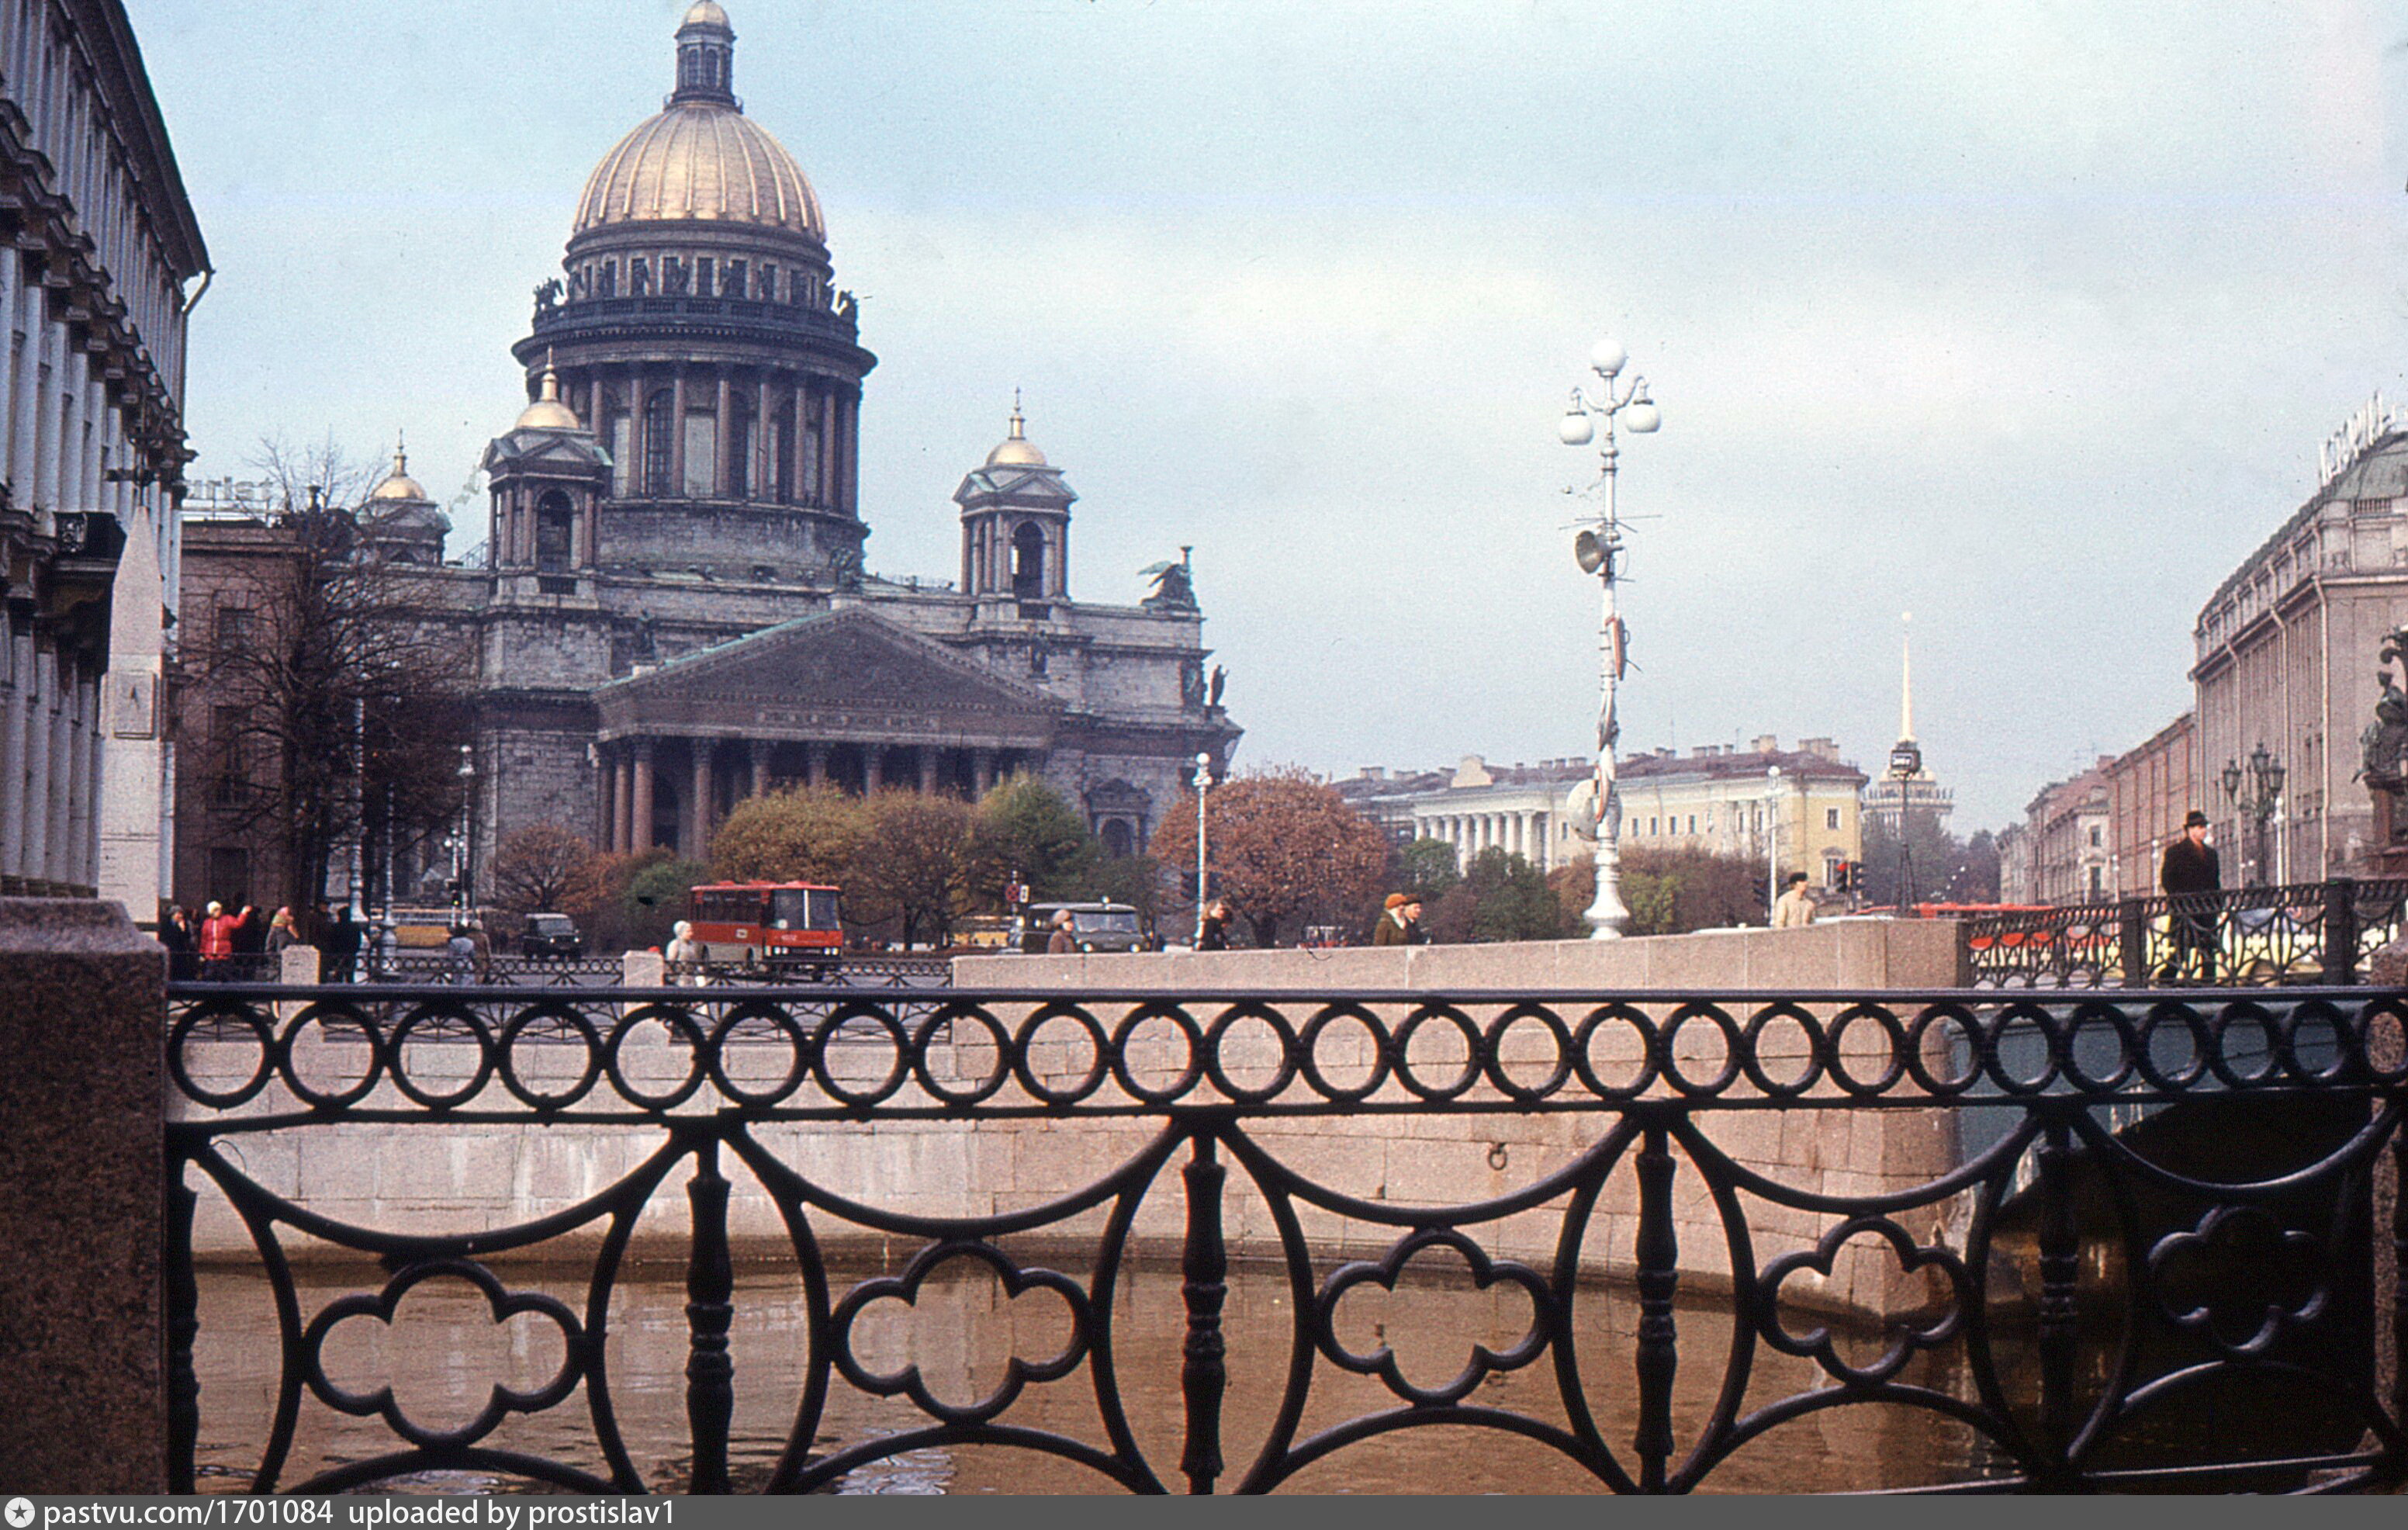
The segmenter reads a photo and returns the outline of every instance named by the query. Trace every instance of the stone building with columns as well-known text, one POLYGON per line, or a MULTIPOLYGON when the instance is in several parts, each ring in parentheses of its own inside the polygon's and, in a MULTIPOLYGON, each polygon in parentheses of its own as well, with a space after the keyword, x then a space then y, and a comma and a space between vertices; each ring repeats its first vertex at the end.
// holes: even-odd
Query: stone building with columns
MULTIPOLYGON (((604 849, 703 856, 716 823, 743 797, 799 780, 975 794, 1014 770, 1036 773, 1063 792, 1113 852, 1140 850, 1202 751, 1224 766, 1241 732, 1208 693, 1201 616, 1186 561, 1165 566, 1150 593, 1121 605, 1077 598, 1068 556, 1073 490, 1035 442, 1015 402, 1000 443, 958 481, 950 509, 961 535, 960 583, 878 576, 864 565, 869 524, 859 498, 858 430, 872 354, 861 346, 857 305, 836 286, 822 207, 793 156, 743 111, 733 92, 735 32, 719 4, 697 0, 677 29, 675 79, 666 106, 604 155, 579 200, 560 277, 538 287, 531 330, 513 348, 526 373, 526 407, 483 455, 491 505, 484 548, 461 563, 423 568, 428 598, 477 655, 471 880, 480 888, 494 848, 518 829, 559 823, 604 849)), ((371 497, 380 525, 430 528, 440 514, 399 463, 371 497)))
MULTIPOLYGON (((1620 842, 1625 849, 1660 847, 1757 857, 1776 845, 1784 868, 1802 869, 1828 884, 1832 863, 1862 859, 1860 800, 1868 778, 1827 738, 1806 739, 1788 751, 1767 735, 1744 751, 1727 746, 1698 746, 1685 756, 1666 749, 1619 761, 1616 785, 1623 803, 1620 842)), ((1578 758, 1504 766, 1472 754, 1451 772, 1395 773, 1372 767, 1336 788, 1400 843, 1430 838, 1453 846, 1462 865, 1490 847, 1522 855, 1542 872, 1590 853, 1589 842, 1574 832, 1572 790, 1594 778, 1595 762, 1578 758)))
POLYGON ((136 920, 151 920, 162 889, 161 847, 170 831, 165 787, 172 766, 160 706, 165 618, 173 607, 177 520, 160 509, 179 489, 188 458, 181 416, 190 280, 206 275, 209 264, 131 26, 120 0, 0 0, 0 893, 118 897, 136 920))

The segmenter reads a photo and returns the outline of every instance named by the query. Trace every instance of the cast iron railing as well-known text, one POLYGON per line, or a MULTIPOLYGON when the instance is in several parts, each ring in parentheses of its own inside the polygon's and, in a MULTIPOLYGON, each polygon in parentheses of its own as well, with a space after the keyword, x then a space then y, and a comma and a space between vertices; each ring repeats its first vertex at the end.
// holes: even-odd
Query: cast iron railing
POLYGON ((1964 920, 1974 982, 1983 987, 2071 987, 2344 985, 2359 981, 2371 954, 2401 934, 2408 907, 2408 879, 2338 880, 1974 915, 1964 920))
MULTIPOLYGON (((913 989, 949 986, 951 961, 939 955, 847 954, 834 974, 826 978, 719 963, 701 968, 698 974, 713 986, 816 986, 913 989)), ((496 955, 468 973, 477 986, 582 988, 618 985, 625 969, 622 956, 590 956, 573 959, 496 955)), ((409 947, 391 955, 355 957, 350 977, 339 980, 407 986, 452 985, 459 966, 445 951, 409 947)), ((198 975, 192 980, 226 984, 259 984, 278 982, 282 958, 275 953, 243 953, 208 963, 192 959, 198 975)))
POLYGON ((217 988, 172 991, 167 1203, 173 1486, 192 1490, 212 1401, 194 1359, 202 1324, 194 1234, 206 1193, 266 1280, 277 1337, 272 1406, 232 1487, 328 1491, 416 1472, 480 1471, 586 1491, 729 1491, 738 1306, 730 1198, 760 1204, 799 1286, 798 1374, 773 1463, 742 1484, 806 1492, 917 1451, 1002 1446, 1052 1454, 1133 1491, 1264 1491, 1399 1430, 1464 1425, 1535 1441, 1600 1488, 1672 1493, 1714 1484, 1747 1445, 1826 1410, 1904 1409, 1971 1440, 1967 1458, 1921 1485, 1989 1491, 2221 1485, 2320 1490, 2395 1486, 2408 1476, 2408 1391, 2374 1379, 2372 1334, 2408 1335, 2408 1295, 2374 1312, 2370 1265, 2408 1252, 2408 1214, 2369 1226, 2370 1177, 2408 1158, 2399 991, 1583 994, 948 993, 921 1000, 765 990, 525 991, 217 988), (442 1230, 369 1226, 331 1214, 290 1156, 336 1133, 373 1158, 440 1155, 445 1142, 636 1140, 631 1168, 555 1210, 442 1230), (558 1331, 558 1370, 443 1428, 328 1360, 332 1331, 382 1321, 429 1281, 466 1287, 497 1323, 525 1316, 558 1331), (928 1345, 887 1369, 860 1347, 867 1309, 912 1303, 941 1268, 1061 1303, 1068 1335, 1050 1355, 1011 1355, 982 1396, 939 1396, 928 1345), (666 1464, 640 1469, 613 1402, 666 1379, 616 1374, 609 1340, 633 1297, 622 1265, 639 1221, 662 1227, 682 1180, 684 1430, 666 1464), (953 1215, 895 1208, 902 1182, 838 1183, 836 1149, 886 1132, 1067 1157, 1076 1180, 1062 1192, 953 1215), (1518 1339, 1475 1346, 1458 1371, 1412 1375, 1398 1349, 1447 1290, 1411 1278, 1434 1264, 1529 1312, 1518 1339), (1242 1367, 1278 1386, 1240 1451, 1228 1427, 1231 1256, 1252 1247, 1276 1257, 1280 1339, 1242 1367), (1124 1283, 1151 1228, 1181 1271, 1176 1401, 1114 1360, 1139 1341, 1124 1283), (1434 1205, 1391 1200, 1386 1182, 1422 1140, 1471 1165, 1434 1205), (296 1444, 310 1418, 382 1421, 389 1450, 308 1461, 296 1444), (581 1233, 576 1302, 518 1283, 513 1259, 581 1233), (900 1269, 848 1281, 833 1238, 848 1226, 887 1244, 900 1269), (329 1300, 294 1272, 298 1247, 348 1253, 354 1288, 329 1300), (2270 1125, 2271 1158, 2204 1169, 2232 1119, 2270 1125), (513 1448, 514 1420, 563 1413, 583 1452, 513 1448), (849 1435, 829 1422, 846 1390, 911 1419, 849 1435), (2168 1451, 2161 1420, 2202 1399, 2217 1419, 2201 1444, 2168 1451), (1021 1423, 1014 1409, 1041 1389, 1086 1420, 1083 1433, 1021 1423), (1608 1324, 1599 1264, 1636 1288, 1636 1329, 1608 1324), (1809 1310, 1844 1287, 1881 1321, 1863 1332, 1809 1310), (1369 1343, 1340 1310, 1378 1287, 1389 1316, 1369 1343), (1327 1182, 1384 1148, 1382 1183, 1327 1182), (2247 1398, 2276 1399, 2263 1429, 2245 1422, 2247 1398), (1719 1369, 1676 1408, 1677 1380, 1719 1369))

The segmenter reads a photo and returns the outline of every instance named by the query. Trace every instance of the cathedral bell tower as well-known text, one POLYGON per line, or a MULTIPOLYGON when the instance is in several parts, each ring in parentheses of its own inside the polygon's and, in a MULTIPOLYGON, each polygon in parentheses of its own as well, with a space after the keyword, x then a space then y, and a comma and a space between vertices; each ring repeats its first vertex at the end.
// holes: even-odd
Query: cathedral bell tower
POLYGON ((596 508, 609 479, 612 461, 561 397, 557 374, 547 365, 541 379, 539 395, 520 416, 510 431, 490 443, 481 464, 489 476, 492 506, 489 543, 492 566, 497 569, 567 579, 596 565, 596 508))
POLYGON ((1077 498, 1062 475, 1026 437, 1017 394, 1006 439, 990 452, 983 465, 967 476, 953 497, 962 509, 963 549, 962 590, 977 601, 980 620, 1046 619, 1054 602, 1068 600, 1067 562, 1069 507, 1077 498))

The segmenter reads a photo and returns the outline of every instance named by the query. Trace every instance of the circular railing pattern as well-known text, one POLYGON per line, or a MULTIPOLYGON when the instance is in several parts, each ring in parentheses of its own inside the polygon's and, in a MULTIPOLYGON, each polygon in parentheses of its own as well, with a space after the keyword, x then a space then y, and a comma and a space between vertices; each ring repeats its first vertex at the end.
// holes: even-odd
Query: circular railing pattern
POLYGON ((2220 994, 1838 996, 1677 995, 1589 999, 1379 995, 1061 998, 991 993, 909 1002, 853 993, 805 1000, 790 990, 620 991, 591 998, 554 989, 527 999, 451 989, 185 990, 166 1036, 173 1081, 194 1105, 228 1112, 258 1105, 280 1084, 301 1108, 322 1115, 400 1100, 430 1111, 508 1108, 551 1113, 584 1107, 661 1114, 701 1104, 756 1112, 1156 1111, 1180 1105, 1268 1111, 1381 1107, 1513 1108, 1613 1108, 1654 1099, 1724 1109, 1841 1102, 1992 1104, 2052 1096, 2148 1101, 2221 1093, 2408 1082, 2397 1048, 2369 1043, 2408 1030, 2408 996, 2362 990, 2220 994))

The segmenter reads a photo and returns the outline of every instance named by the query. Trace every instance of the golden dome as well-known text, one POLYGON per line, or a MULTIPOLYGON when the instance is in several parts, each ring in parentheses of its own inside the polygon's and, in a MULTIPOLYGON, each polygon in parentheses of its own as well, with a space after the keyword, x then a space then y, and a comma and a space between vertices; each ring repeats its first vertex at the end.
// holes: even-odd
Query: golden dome
POLYGON ((733 222, 792 232, 824 244, 824 226, 816 196, 792 155, 771 135, 745 118, 730 88, 734 39, 724 11, 712 0, 697 0, 680 27, 678 84, 666 109, 633 130, 602 160, 586 185, 574 223, 575 235, 615 224, 687 221, 733 222))
POLYGON ((579 430, 582 428, 578 417, 560 398, 557 376, 549 363, 541 379, 539 395, 518 418, 514 429, 579 430))
POLYGON ((604 158, 588 181, 574 222, 575 234, 612 224, 693 220, 745 223, 802 234, 824 244, 824 224, 816 196, 792 155, 772 136, 732 107, 706 101, 677 104, 635 129, 604 158))
POLYGON ((985 464, 990 466, 1002 465, 1044 466, 1048 464, 1042 452, 1025 438, 1024 419, 1016 392, 1014 408, 1010 418, 1009 436, 989 453, 985 464))
POLYGON ((371 492, 370 501, 402 500, 427 502, 429 497, 423 486, 407 473, 406 452, 397 442, 393 471, 371 492))

